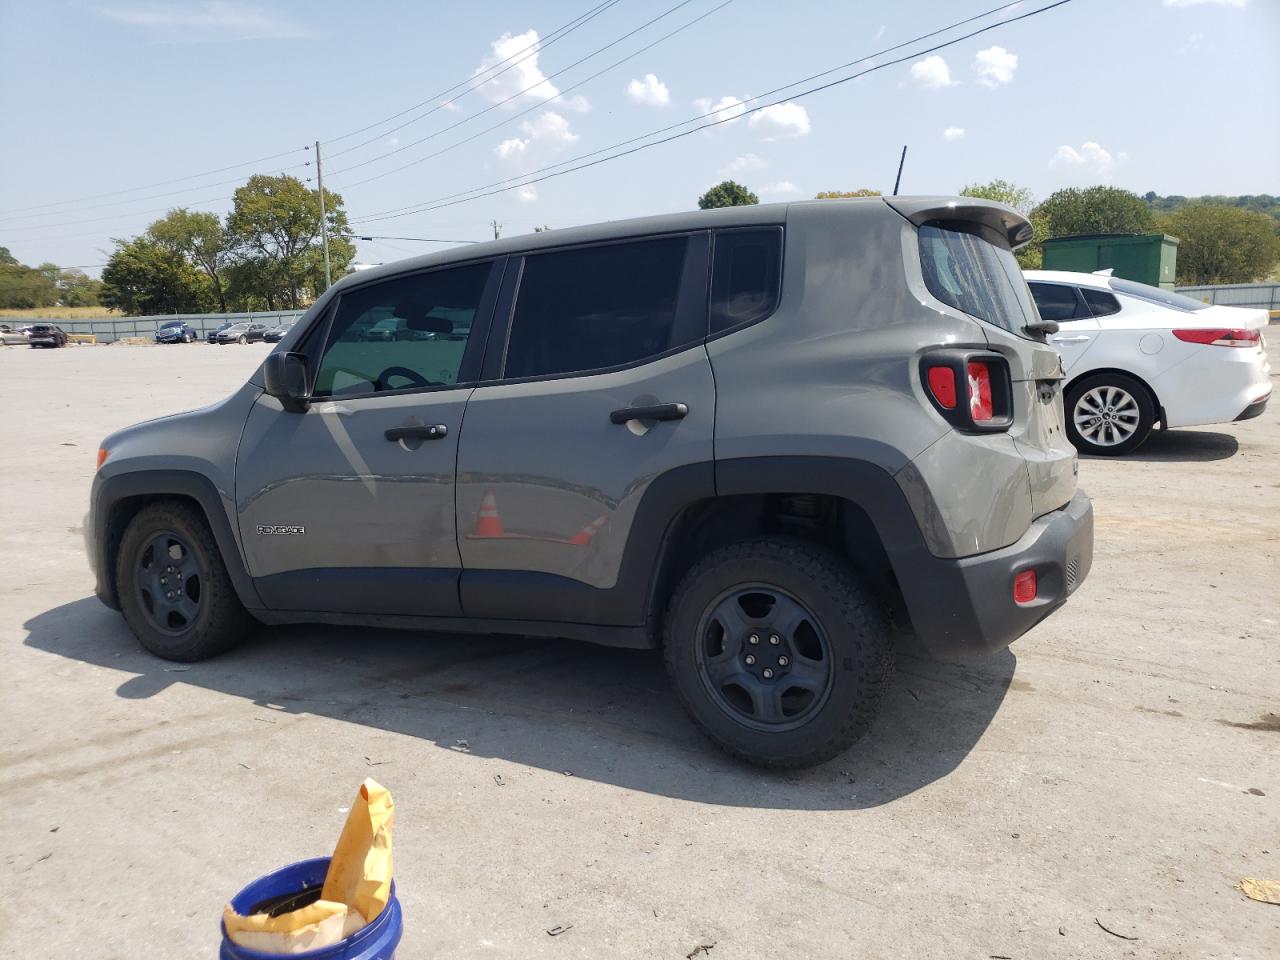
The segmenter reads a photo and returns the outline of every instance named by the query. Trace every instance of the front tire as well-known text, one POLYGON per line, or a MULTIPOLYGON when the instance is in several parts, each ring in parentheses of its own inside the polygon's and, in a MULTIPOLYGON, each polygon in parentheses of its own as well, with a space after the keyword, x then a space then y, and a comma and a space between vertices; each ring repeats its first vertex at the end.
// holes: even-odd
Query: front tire
POLYGON ((764 539, 730 545, 706 555, 683 579, 669 604, 664 631, 666 665, 676 691, 694 721, 712 741, 737 759, 772 768, 796 768, 824 762, 843 752, 864 735, 873 722, 889 680, 891 660, 890 628, 883 612, 848 563, 830 551, 806 542, 764 539))
POLYGON ((176 501, 161 501, 143 508, 130 522, 121 540, 116 565, 116 590, 124 617, 145 649, 164 659, 186 662, 203 660, 223 652, 240 643, 253 623, 238 599, 212 533, 202 513, 191 505, 176 501))
POLYGON ((1155 405, 1148 390, 1134 378, 1118 373, 1101 373, 1084 377, 1072 385, 1066 396, 1066 423, 1068 438, 1079 451, 1096 456, 1121 456, 1134 450, 1148 439, 1155 423, 1155 405))
POLYGON ((248 338, 244 335, 240 335, 237 342, 241 345, 246 345, 248 342, 248 338))

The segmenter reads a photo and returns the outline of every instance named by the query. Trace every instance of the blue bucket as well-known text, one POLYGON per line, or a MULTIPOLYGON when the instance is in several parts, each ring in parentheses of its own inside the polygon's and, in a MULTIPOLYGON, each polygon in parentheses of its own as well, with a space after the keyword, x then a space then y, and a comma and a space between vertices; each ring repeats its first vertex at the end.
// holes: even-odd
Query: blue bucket
MULTIPOLYGON (((402 915, 393 880, 389 902, 374 921, 341 942, 325 948, 289 955, 297 960, 392 960, 402 934, 402 915)), ((323 885, 330 861, 328 856, 295 863, 254 881, 239 892, 231 901, 232 908, 243 917, 259 911, 269 904, 277 905, 290 898, 308 891, 318 891, 323 885)), ((264 953, 235 944, 227 935, 225 927, 220 923, 222 938, 219 960, 276 960, 281 955, 264 953)))

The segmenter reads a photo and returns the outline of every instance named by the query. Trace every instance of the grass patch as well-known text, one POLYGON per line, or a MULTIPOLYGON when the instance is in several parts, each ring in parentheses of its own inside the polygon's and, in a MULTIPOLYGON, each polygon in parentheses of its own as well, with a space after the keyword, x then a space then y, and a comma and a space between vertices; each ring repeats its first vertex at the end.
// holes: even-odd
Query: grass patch
POLYGON ((78 320, 97 319, 109 319, 122 316, 119 312, 102 306, 76 307, 54 307, 24 308, 0 308, 0 319, 20 319, 27 320, 50 319, 78 320))

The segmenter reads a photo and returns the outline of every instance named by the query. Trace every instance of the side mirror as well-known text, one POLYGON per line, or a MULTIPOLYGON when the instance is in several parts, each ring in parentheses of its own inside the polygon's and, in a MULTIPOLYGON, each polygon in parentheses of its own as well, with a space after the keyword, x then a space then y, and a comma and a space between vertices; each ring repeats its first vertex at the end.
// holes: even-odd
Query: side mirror
POLYGON ((279 399, 286 411, 297 413, 306 412, 310 403, 309 373, 307 361, 304 355, 292 352, 278 353, 269 354, 264 364, 264 382, 266 394, 279 399))

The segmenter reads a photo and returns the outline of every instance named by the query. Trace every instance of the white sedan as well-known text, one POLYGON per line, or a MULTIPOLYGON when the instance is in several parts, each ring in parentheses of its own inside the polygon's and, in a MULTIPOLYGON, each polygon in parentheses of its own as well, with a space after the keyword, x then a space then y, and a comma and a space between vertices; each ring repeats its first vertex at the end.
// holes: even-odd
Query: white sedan
POLYGON ((1049 271, 1024 272, 1042 319, 1057 322, 1060 328, 1047 339, 1061 353, 1067 380, 1065 394, 1067 434, 1079 451, 1097 455, 1122 455, 1144 443, 1157 421, 1167 428, 1230 422, 1256 417, 1263 412, 1272 391, 1262 332, 1270 320, 1267 310, 1210 305, 1173 292, 1107 275, 1049 271))

